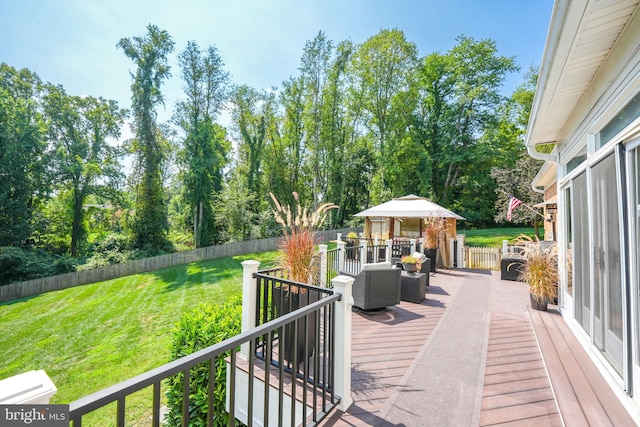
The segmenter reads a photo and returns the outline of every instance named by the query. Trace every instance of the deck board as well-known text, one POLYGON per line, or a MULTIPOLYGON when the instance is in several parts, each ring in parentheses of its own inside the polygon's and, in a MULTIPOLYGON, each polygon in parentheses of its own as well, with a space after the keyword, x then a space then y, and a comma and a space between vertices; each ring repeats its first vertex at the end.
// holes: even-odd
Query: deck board
MULTIPOLYGON (((486 280, 492 280, 493 301, 499 301, 491 307, 484 373, 484 380, 478 418, 480 426, 575 426, 598 425, 632 426, 636 425, 573 335, 562 317, 553 312, 536 312, 529 308, 526 284, 500 281, 495 275, 488 275, 486 280), (520 305, 513 305, 513 297, 522 299, 520 305)), ((457 297, 456 275, 439 275, 431 276, 431 285, 427 290, 427 299, 420 304, 404 302, 381 313, 366 314, 353 311, 352 368, 352 395, 354 402, 346 413, 335 411, 320 425, 331 426, 382 426, 391 425, 384 417, 392 395, 415 397, 415 393, 429 394, 438 390, 407 390, 406 385, 408 376, 440 327, 439 323, 457 297)))

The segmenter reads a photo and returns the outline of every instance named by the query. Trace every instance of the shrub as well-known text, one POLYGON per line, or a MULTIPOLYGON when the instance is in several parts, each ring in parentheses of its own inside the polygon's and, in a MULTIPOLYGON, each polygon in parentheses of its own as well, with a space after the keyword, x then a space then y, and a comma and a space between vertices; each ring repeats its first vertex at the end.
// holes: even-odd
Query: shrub
MULTIPOLYGON (((241 332, 242 307, 240 297, 236 297, 226 303, 218 306, 206 304, 201 305, 193 311, 184 315, 173 330, 173 342, 171 348, 171 361, 175 360, 235 336, 241 332)), ((204 363, 190 369, 190 426, 205 426, 207 421, 208 401, 209 368, 208 363, 204 363)), ((215 385, 213 411, 213 426, 227 426, 229 415, 225 410, 226 387, 226 366, 225 357, 229 355, 228 352, 216 359, 215 376, 215 385)), ((182 426, 182 394, 183 372, 168 379, 167 402, 169 409, 166 420, 168 426, 182 426)))
POLYGON ((16 247, 0 247, 0 285, 43 277, 51 274, 53 263, 53 259, 42 251, 27 250, 16 247))

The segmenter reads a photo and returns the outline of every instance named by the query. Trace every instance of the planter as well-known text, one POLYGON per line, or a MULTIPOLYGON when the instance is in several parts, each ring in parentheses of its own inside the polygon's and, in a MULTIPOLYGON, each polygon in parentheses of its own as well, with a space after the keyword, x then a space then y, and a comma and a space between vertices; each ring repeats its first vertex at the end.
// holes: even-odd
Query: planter
MULTIPOLYGON (((290 364, 293 364, 295 359, 299 365, 304 362, 305 348, 306 343, 309 358, 313 355, 316 341, 316 320, 313 315, 308 315, 306 323, 308 326, 308 333, 305 340, 305 323, 303 319, 299 319, 298 323, 297 338, 297 345, 294 349, 295 335, 295 323, 285 325, 283 329, 283 337, 280 337, 284 343, 282 347, 283 355, 283 359, 290 364)), ((319 300, 320 298, 320 293, 315 291, 298 293, 287 290, 283 290, 279 287, 273 287, 272 305, 275 310, 276 316, 280 317, 319 300)))
POLYGON ((403 271, 404 270, 408 272, 413 273, 417 271, 417 264, 413 263, 402 263, 403 267, 403 271))
POLYGON ((436 271, 436 265, 438 248, 428 248, 430 249, 426 249, 425 254, 430 260, 430 272, 435 273, 436 271))
POLYGON ((539 302, 538 301, 534 296, 533 294, 529 294, 530 296, 530 303, 532 308, 539 311, 547 311, 548 305, 548 301, 544 300, 539 302))

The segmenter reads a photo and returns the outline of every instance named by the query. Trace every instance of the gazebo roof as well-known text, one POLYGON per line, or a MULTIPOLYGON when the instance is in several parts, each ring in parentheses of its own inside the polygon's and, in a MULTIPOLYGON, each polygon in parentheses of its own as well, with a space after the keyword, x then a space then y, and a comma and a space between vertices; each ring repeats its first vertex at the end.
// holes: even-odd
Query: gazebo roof
POLYGON ((411 194, 403 197, 393 199, 389 201, 363 211, 354 215, 360 217, 378 217, 401 218, 421 218, 432 217, 453 218, 457 220, 466 220, 463 217, 425 198, 411 194))

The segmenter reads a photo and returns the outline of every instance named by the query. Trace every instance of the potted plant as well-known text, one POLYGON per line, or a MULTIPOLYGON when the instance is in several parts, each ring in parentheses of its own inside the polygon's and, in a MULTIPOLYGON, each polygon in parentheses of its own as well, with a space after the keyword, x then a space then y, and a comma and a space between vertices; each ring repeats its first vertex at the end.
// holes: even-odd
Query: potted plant
POLYGON ((533 309, 546 311, 549 302, 553 302, 557 298, 558 272, 558 251, 556 242, 543 242, 536 238, 535 240, 528 236, 523 235, 519 237, 519 241, 525 243, 522 250, 522 254, 526 261, 522 267, 519 279, 529 284, 530 301, 533 309))
POLYGON ((401 258, 401 262, 403 266, 403 269, 408 272, 415 272, 420 269, 420 260, 417 258, 411 255, 407 255, 401 258))
MULTIPOLYGON (((274 206, 273 213, 275 219, 282 229, 284 236, 279 246, 277 264, 284 273, 285 277, 288 281, 311 285, 317 285, 319 281, 319 259, 314 252, 317 244, 316 228, 323 223, 329 210, 337 208, 334 204, 328 203, 321 205, 314 211, 301 206, 298 194, 294 191, 295 207, 283 206, 274 195, 270 193, 274 206)), ((272 299, 272 305, 275 312, 278 317, 319 300, 319 292, 311 292, 306 288, 299 285, 282 283, 274 285, 272 299)), ((300 363, 304 362, 305 334, 305 324, 299 323, 297 339, 298 345, 294 350, 294 324, 287 325, 284 329, 284 343, 283 358, 290 363, 296 360, 300 363)), ((308 326, 307 343, 308 348, 312 349, 316 339, 315 334, 316 328, 314 316, 307 316, 307 322, 308 326)))
POLYGON ((430 260, 430 272, 436 272, 436 261, 439 243, 441 235, 445 228, 445 222, 444 218, 431 216, 424 219, 425 227, 425 232, 424 245, 426 249, 425 254, 430 260))

